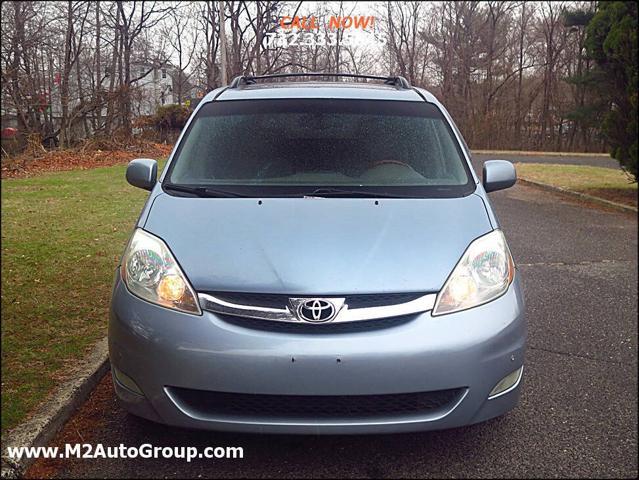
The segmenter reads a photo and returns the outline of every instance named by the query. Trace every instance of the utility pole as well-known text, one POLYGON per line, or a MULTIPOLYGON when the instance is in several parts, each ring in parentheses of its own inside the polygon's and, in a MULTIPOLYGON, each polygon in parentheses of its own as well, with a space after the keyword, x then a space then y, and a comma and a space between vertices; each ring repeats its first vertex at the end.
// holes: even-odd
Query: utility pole
POLYGON ((227 52, 226 50, 227 46, 225 30, 225 23, 224 2, 223 0, 219 0, 218 5, 219 3, 219 15, 220 37, 221 65, 221 85, 223 86, 227 85, 227 52))

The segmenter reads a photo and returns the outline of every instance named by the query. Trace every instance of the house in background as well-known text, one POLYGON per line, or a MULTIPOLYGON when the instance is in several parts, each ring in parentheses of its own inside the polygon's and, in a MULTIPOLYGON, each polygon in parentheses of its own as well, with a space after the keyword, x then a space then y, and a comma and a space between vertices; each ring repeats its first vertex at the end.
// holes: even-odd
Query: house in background
MULTIPOLYGON (((138 62, 133 61, 131 67, 131 77, 134 81, 131 90, 131 107, 133 118, 154 115, 160 106, 180 103, 194 109, 203 93, 186 79, 180 80, 179 71, 170 65, 142 61, 138 62)), ((42 134, 43 143, 57 144, 60 139, 57 138, 62 118, 62 110, 60 90, 60 74, 55 70, 52 75, 54 79, 51 91, 45 91, 33 98, 32 113, 42 127, 42 134)), ((6 138, 17 138, 24 140, 17 113, 7 93, 3 90, 0 112, 0 128, 3 133, 3 149, 8 150, 6 138)), ((106 122, 107 109, 105 104, 101 109, 94 110, 88 113, 85 121, 77 121, 71 126, 73 137, 79 139, 89 137, 106 122)), ((69 111, 73 112, 80 104, 76 78, 73 74, 69 79, 69 111)), ((105 69, 105 76, 102 80, 102 89, 109 83, 108 64, 105 69)), ((86 75, 83 79, 84 85, 94 84, 96 80, 86 75)))
POLYGON ((195 87, 187 80, 182 80, 180 93, 180 72, 169 65, 154 65, 147 63, 140 62, 132 64, 132 78, 139 78, 133 89, 133 111, 135 116, 144 116, 153 115, 160 106, 180 103, 184 104, 196 96, 195 87))
POLYGON ((159 106, 174 103, 173 94, 173 76, 168 65, 153 65, 141 62, 132 64, 132 70, 131 74, 132 78, 139 78, 132 89, 133 99, 133 111, 135 116, 146 116, 154 114, 159 106))

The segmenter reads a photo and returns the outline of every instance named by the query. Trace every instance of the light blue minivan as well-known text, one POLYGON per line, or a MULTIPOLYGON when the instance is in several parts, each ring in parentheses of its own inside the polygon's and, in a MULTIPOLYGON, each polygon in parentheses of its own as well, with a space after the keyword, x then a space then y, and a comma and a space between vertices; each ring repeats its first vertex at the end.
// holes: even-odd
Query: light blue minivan
POLYGON ((136 415, 175 426, 234 431, 282 433, 374 433, 442 429, 480 422, 507 412, 517 404, 523 371, 526 330, 520 276, 486 193, 512 186, 516 180, 514 165, 501 159, 485 162, 481 182, 471 167, 469 151, 448 112, 429 91, 412 87, 404 78, 338 74, 302 74, 314 81, 301 81, 301 73, 239 78, 205 96, 192 114, 158 180, 156 161, 142 158, 128 164, 127 181, 151 192, 116 272, 109 326, 109 348, 115 392, 127 410, 136 415))

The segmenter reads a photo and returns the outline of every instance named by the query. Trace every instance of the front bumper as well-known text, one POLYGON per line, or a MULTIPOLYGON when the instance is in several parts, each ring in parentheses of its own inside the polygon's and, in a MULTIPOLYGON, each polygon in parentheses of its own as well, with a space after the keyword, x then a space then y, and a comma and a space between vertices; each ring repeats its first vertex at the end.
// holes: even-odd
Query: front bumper
POLYGON ((227 321, 215 314, 205 311, 202 316, 183 314, 148 303, 132 295, 116 275, 109 326, 109 347, 112 366, 132 379, 145 395, 138 395, 114 379, 116 394, 130 412, 163 423, 183 427, 250 432, 289 433, 375 433, 441 429, 473 424, 502 414, 516 406, 521 384, 504 395, 488 400, 489 393, 501 379, 523 365, 526 329, 519 275, 503 296, 487 304, 462 312, 436 317, 428 312, 414 316, 408 321, 386 328, 345 333, 305 333, 264 331, 227 321), (238 394, 334 396, 401 394, 460 389, 460 395, 445 408, 422 414, 397 414, 371 417, 307 418, 262 415, 258 412, 242 415, 208 414, 190 409, 172 395, 171 387, 238 394))

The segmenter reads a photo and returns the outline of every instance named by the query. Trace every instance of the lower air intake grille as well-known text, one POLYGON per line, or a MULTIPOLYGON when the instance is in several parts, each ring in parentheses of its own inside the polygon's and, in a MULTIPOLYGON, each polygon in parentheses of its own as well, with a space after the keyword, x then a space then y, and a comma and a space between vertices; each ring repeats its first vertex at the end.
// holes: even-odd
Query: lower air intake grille
POLYGON ((426 414, 439 410, 444 411, 452 407, 466 389, 461 388, 427 392, 396 394, 338 396, 272 395, 227 393, 168 387, 171 396, 181 408, 201 415, 213 417, 220 416, 259 417, 295 419, 364 418, 426 414))
POLYGON ((223 320, 228 323, 246 328, 274 332, 292 333, 327 334, 348 333, 367 332, 399 326, 414 320, 414 316, 408 316, 369 320, 365 321, 318 324, 311 324, 304 322, 283 322, 255 319, 251 319, 226 315, 219 315, 223 320))

